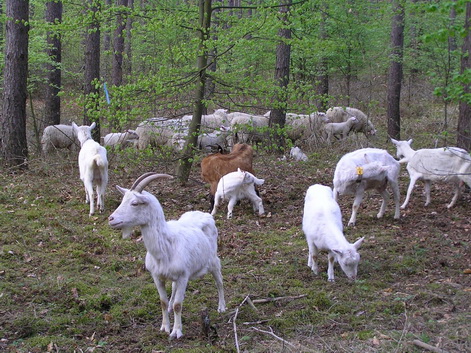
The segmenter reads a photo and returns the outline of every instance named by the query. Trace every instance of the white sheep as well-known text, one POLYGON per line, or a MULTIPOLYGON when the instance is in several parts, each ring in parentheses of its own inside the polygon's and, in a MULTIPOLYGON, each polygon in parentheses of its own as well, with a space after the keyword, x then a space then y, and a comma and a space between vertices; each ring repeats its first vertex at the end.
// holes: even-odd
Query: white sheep
POLYGON ((269 123, 269 118, 265 116, 255 115, 239 112, 234 112, 227 115, 231 125, 231 130, 233 134, 233 138, 232 145, 239 143, 252 143, 263 142, 265 134, 264 129, 268 127, 269 123))
POLYGON ((162 320, 161 331, 169 332, 171 338, 180 338, 182 334, 182 306, 188 281, 200 277, 209 272, 215 278, 219 298, 218 311, 222 313, 226 310, 220 260, 217 254, 217 242, 218 232, 213 218, 210 214, 197 211, 186 212, 177 220, 166 221, 162 207, 156 197, 143 190, 147 184, 153 180, 172 177, 164 174, 146 173, 136 180, 130 190, 117 186, 117 189, 124 195, 120 205, 109 217, 109 224, 112 228, 122 230, 123 238, 127 238, 131 235, 133 227, 140 227, 142 236, 147 251, 145 262, 147 270, 151 273, 159 294, 162 311, 162 320), (165 286, 167 280, 172 281, 172 293, 169 301, 165 286), (170 334, 170 327, 169 313, 174 310, 174 326, 170 334))
POLYGON ((324 130, 326 134, 326 138, 329 143, 332 143, 332 138, 340 135, 340 139, 345 139, 348 135, 357 121, 358 120, 354 117, 349 117, 345 122, 333 123, 326 123, 324 126, 324 130))
POLYGON ((237 201, 247 198, 252 202, 254 211, 258 210, 259 215, 263 215, 264 211, 262 199, 257 194, 255 190, 255 185, 262 185, 265 180, 256 178, 254 175, 246 171, 242 171, 239 167, 237 171, 226 174, 219 180, 216 191, 213 209, 211 213, 214 217, 218 207, 222 200, 228 200, 228 208, 227 219, 232 218, 233 209, 237 201))
POLYGON ((52 125, 48 126, 44 129, 43 134, 41 140, 42 150, 45 155, 49 154, 53 150, 66 148, 70 150, 75 146, 79 146, 79 142, 74 132, 72 125, 58 124, 60 125, 52 125))
POLYGON ((374 135, 376 134, 376 130, 370 119, 360 110, 355 108, 347 107, 344 109, 341 107, 334 107, 328 109, 326 113, 327 118, 334 123, 338 123, 347 121, 351 117, 355 117, 357 120, 350 130, 356 133, 363 132, 365 136, 374 135))
POLYGON ((116 147, 119 146, 123 147, 132 146, 136 144, 139 137, 135 131, 136 130, 128 130, 124 132, 112 133, 107 134, 103 139, 103 142, 104 146, 116 147))
POLYGON ((205 132, 201 133, 198 137, 198 145, 199 149, 207 151, 211 151, 216 150, 220 148, 224 150, 228 149, 229 145, 230 128, 222 125, 220 128, 211 132, 205 132))
POLYGON ((429 205, 431 200, 430 193, 431 181, 437 181, 454 184, 455 192, 453 199, 447 206, 448 209, 454 206, 461 194, 461 183, 464 182, 471 187, 471 158, 469 154, 466 150, 455 147, 447 147, 431 149, 425 149, 413 150, 411 147, 412 139, 405 141, 399 141, 391 139, 392 143, 397 147, 397 157, 400 158, 400 163, 407 163, 407 170, 410 176, 410 180, 405 201, 400 208, 405 209, 409 201, 416 182, 421 179, 424 180, 426 199, 425 206, 429 205))
POLYGON ((78 160, 80 174, 80 178, 84 184, 86 196, 86 202, 90 204, 90 216, 94 214, 95 208, 93 189, 94 185, 96 186, 97 200, 97 206, 102 213, 104 210, 104 196, 108 181, 108 164, 106 148, 102 146, 97 142, 92 139, 91 130, 97 125, 94 121, 90 126, 84 125, 79 127, 74 123, 72 123, 73 128, 76 135, 81 144, 81 148, 79 153, 78 160))
POLYGON ((324 112, 316 112, 309 115, 298 114, 292 113, 287 113, 286 118, 286 122, 285 126, 287 127, 286 131, 288 137, 293 143, 297 141, 300 143, 308 142, 309 143, 315 143, 319 141, 322 136, 323 128, 324 124, 330 122, 326 116, 324 112))
POLYGON ((203 130, 208 129, 217 129, 221 126, 229 127, 230 125, 230 120, 227 113, 227 109, 217 109, 211 114, 206 115, 202 115, 201 122, 201 126, 203 130))
POLYGON ((309 187, 305 196, 304 211, 302 223, 302 228, 307 240, 309 250, 308 261, 308 265, 317 276, 318 272, 318 255, 319 251, 328 251, 328 280, 332 282, 335 280, 334 275, 334 263, 337 261, 342 269, 349 279, 355 280, 357 276, 357 270, 360 259, 358 250, 365 238, 361 238, 352 244, 347 241, 343 233, 343 228, 340 208, 333 196, 332 188, 326 186, 317 184, 309 187))
POLYGON ((290 151, 290 158, 294 159, 296 161, 307 161, 308 159, 307 155, 303 152, 302 151, 299 147, 295 146, 296 147, 292 147, 290 151))
POLYGON ((176 140, 172 141, 171 140, 174 135, 178 133, 180 134, 188 131, 187 124, 180 119, 155 118, 151 118, 140 123, 135 131, 138 136, 138 149, 141 150, 146 148, 149 146, 153 147, 172 146, 176 140))
POLYGON ((395 206, 395 212, 394 219, 400 219, 400 210, 399 206, 400 198, 398 183, 398 178, 400 170, 400 164, 385 150, 373 148, 364 148, 349 153, 343 156, 337 164, 334 174, 333 183, 334 187, 333 191, 336 202, 339 195, 346 194, 354 194, 355 198, 352 208, 352 213, 348 226, 355 225, 357 212, 366 190, 375 189, 380 193, 383 199, 380 210, 377 215, 377 219, 383 217, 389 197, 386 186, 390 185, 392 190, 395 206))

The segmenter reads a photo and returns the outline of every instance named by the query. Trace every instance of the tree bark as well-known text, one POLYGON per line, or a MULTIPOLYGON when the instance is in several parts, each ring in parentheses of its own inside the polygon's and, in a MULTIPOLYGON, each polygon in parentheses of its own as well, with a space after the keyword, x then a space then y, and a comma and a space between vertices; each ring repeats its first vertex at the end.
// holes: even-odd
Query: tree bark
POLYGON ((28 156, 28 150, 26 134, 26 109, 27 87, 28 59, 29 11, 29 0, 8 0, 6 3, 6 13, 7 17, 6 28, 4 83, 3 104, 1 120, 0 138, 1 156, 5 165, 9 167, 13 167, 23 169, 27 167, 26 163, 28 156))
POLYGON ((211 0, 199 0, 199 26, 198 33, 199 41, 198 72, 198 83, 195 94, 195 99, 193 117, 189 127, 188 139, 183 150, 183 155, 179 162, 177 169, 177 176, 181 184, 185 184, 188 180, 190 173, 193 159, 194 151, 197 145, 197 139, 199 134, 202 114, 204 107, 204 101, 206 78, 206 74, 208 59, 208 51, 206 47, 206 41, 208 40, 209 36, 211 21, 211 13, 212 11, 211 0))
POLYGON ((290 64, 291 48, 289 41, 291 38, 291 30, 288 26, 289 23, 288 14, 292 0, 281 0, 281 5, 286 5, 281 7, 279 11, 282 25, 278 32, 279 40, 276 51, 275 83, 278 87, 278 91, 276 95, 276 107, 271 110, 269 126, 274 129, 273 135, 278 152, 282 153, 285 145, 285 140, 284 135, 278 132, 278 127, 283 128, 285 124, 287 107, 287 89, 290 78, 290 64))
MULTIPOLYGON (((43 124, 41 124, 41 132, 45 126, 60 124, 61 110, 61 100, 59 95, 61 88, 61 70, 60 65, 62 60, 61 43, 61 36, 59 32, 55 31, 51 31, 47 33, 47 42, 48 46, 47 51, 51 63, 47 65, 47 83, 45 91, 45 118, 43 124)), ((46 22, 53 26, 58 25, 62 22, 63 5, 61 1, 50 1, 46 3, 46 22)))
MULTIPOLYGON (((457 146, 465 149, 469 151, 471 150, 471 108, 469 102, 464 99, 464 96, 459 103, 459 116, 457 130, 457 146)), ((471 3, 467 2, 466 6, 465 25, 464 27, 467 34, 464 40, 462 47, 461 70, 461 74, 465 74, 463 73, 471 68, 471 36, 470 32, 471 10, 471 3)), ((469 84, 464 84, 463 93, 465 96, 471 94, 471 89, 469 84)))
MULTIPOLYGON (((132 74, 132 33, 133 19, 132 15, 127 17, 126 26, 126 34, 125 47, 126 59, 124 62, 124 71, 125 75, 131 76, 132 74)), ((127 6, 128 6, 132 14, 132 12, 134 8, 134 0, 128 0, 128 2, 127 6)))
POLYGON ((118 11, 116 22, 116 28, 114 32, 114 42, 113 61, 112 70, 113 68, 112 81, 113 86, 121 86, 123 81, 123 59, 125 38, 126 18, 127 18, 125 9, 128 3, 128 0, 117 0, 117 4, 120 8, 118 11))
POLYGON ((100 27, 97 15, 100 10, 99 3, 93 0, 88 0, 88 10, 91 16, 91 22, 88 24, 85 41, 85 55, 84 90, 85 99, 84 116, 84 124, 89 126, 92 122, 96 122, 97 126, 92 131, 92 135, 95 141, 100 141, 100 127, 99 120, 95 115, 98 109, 98 103, 99 91, 95 84, 100 76, 100 27))
POLYGON ((392 19, 391 36, 391 49, 389 73, 388 77, 387 102, 388 136, 395 139, 400 139, 400 100, 402 84, 403 70, 403 65, 404 27, 404 7, 401 0, 393 0, 393 8, 394 14, 392 19))

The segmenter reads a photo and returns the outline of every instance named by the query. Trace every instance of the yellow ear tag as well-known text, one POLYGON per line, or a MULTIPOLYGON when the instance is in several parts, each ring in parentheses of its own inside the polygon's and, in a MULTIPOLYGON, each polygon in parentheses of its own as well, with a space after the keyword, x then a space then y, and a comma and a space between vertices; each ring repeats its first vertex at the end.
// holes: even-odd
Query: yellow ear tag
POLYGON ((356 167, 357 173, 357 175, 361 176, 362 174, 363 176, 363 168, 361 167, 356 167))

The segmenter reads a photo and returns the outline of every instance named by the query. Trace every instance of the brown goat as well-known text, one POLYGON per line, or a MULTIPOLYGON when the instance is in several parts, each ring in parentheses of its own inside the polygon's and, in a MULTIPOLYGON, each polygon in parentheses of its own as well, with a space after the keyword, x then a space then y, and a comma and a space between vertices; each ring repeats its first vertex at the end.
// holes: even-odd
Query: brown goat
POLYGON ((231 172, 237 171, 238 167, 242 170, 247 171, 254 174, 252 166, 253 158, 253 150, 251 146, 247 144, 235 144, 232 150, 229 154, 216 153, 209 155, 202 160, 201 165, 201 175, 202 179, 210 184, 210 192, 211 210, 214 203, 214 197, 218 183, 221 177, 231 172))

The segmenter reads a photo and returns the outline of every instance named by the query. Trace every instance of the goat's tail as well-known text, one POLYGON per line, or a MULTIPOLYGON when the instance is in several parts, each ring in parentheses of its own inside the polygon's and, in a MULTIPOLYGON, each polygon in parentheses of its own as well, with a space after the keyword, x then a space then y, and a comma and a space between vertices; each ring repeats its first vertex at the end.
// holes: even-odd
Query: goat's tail
POLYGON ((265 184, 264 183, 264 179, 260 179, 254 176, 254 184, 259 185, 265 184))
POLYGON ((100 154, 96 154, 93 159, 94 164, 98 167, 101 168, 103 168, 107 166, 107 160, 103 158, 100 154))

